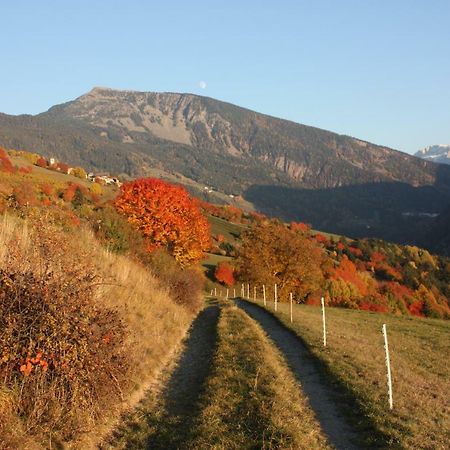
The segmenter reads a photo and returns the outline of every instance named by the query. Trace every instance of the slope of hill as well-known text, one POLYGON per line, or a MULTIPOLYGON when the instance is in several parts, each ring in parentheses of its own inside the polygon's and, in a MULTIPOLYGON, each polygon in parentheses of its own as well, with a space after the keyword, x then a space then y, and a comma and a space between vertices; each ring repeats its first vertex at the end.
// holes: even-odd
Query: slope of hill
POLYGON ((423 234, 423 236, 420 242, 422 246, 430 249, 434 252, 443 255, 450 256, 450 207, 436 218, 423 234))
POLYGON ((143 175, 156 168, 206 186, 212 186, 224 194, 240 194, 258 209, 284 218, 311 222, 315 228, 356 236, 370 235, 404 242, 414 239, 419 228, 445 209, 450 202, 450 167, 437 165, 394 150, 349 137, 275 118, 209 98, 186 94, 119 91, 103 88, 96 88, 76 100, 53 107, 45 113, 35 116, 0 116, 0 145, 37 150, 48 156, 57 156, 73 164, 133 175, 143 175))
POLYGON ((422 149, 415 153, 415 157, 416 156, 425 160, 433 161, 437 163, 450 164, 450 144, 437 144, 439 145, 434 145, 426 147, 422 149))

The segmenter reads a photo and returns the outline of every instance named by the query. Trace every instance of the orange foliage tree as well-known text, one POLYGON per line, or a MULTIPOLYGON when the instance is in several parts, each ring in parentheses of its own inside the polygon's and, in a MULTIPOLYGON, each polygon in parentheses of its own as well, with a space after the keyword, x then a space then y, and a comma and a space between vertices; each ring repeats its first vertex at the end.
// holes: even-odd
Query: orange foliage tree
POLYGON ((227 263, 226 262, 222 262, 217 265, 214 276, 215 276, 216 280, 228 286, 230 286, 234 285, 235 281, 233 272, 233 268, 227 263))
POLYGON ((161 180, 148 178, 135 180, 134 182, 126 183, 121 187, 121 193, 115 201, 115 206, 117 210, 127 216, 129 222, 135 225, 150 241, 149 251, 162 247, 167 249, 176 259, 183 266, 191 264, 201 259, 204 251, 208 250, 210 246, 210 233, 208 221, 202 214, 195 200, 191 199, 188 193, 184 188, 167 183, 161 180))
POLYGON ((352 283, 358 290, 360 296, 364 296, 368 293, 366 284, 360 276, 358 272, 354 263, 348 259, 345 254, 339 265, 335 270, 334 276, 331 278, 335 279, 339 279, 339 278, 348 283, 352 283))
POLYGON ((12 173, 16 170, 12 164, 7 153, 4 149, 0 147, 0 171, 12 173))
POLYGON ((279 289, 279 300, 287 300, 291 291, 297 299, 305 300, 310 296, 316 294, 323 286, 325 281, 322 271, 322 267, 326 259, 323 249, 313 240, 301 232, 290 229, 281 223, 268 222, 254 225, 243 234, 242 244, 238 259, 241 280, 259 284, 272 285, 276 283, 279 289))

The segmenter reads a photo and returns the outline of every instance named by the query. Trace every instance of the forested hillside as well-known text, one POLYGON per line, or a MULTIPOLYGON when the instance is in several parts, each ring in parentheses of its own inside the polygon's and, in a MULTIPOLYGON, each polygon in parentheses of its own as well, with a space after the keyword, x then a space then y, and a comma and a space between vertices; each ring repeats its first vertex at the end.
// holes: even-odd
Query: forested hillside
POLYGON ((405 243, 416 242, 421 230, 450 204, 450 167, 439 165, 381 146, 350 137, 268 116, 209 98, 185 94, 133 92, 97 88, 71 102, 51 108, 48 112, 35 116, 0 116, 0 143, 8 147, 39 151, 48 157, 55 156, 70 163, 93 169, 133 175, 146 175, 156 168, 227 194, 240 195, 251 202, 257 210, 289 220, 300 220, 312 223, 314 227, 355 237, 378 237, 405 243))

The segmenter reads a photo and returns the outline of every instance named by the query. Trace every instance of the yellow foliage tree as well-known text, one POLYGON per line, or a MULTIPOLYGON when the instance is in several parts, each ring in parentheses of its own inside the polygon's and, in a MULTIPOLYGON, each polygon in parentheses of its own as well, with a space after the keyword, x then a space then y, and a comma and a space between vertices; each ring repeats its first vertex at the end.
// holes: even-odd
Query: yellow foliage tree
POLYGON ((87 175, 85 170, 81 167, 74 167, 71 173, 75 176, 82 179, 86 179, 87 175))
POLYGON ((290 229, 281 223, 271 222, 265 222, 253 226, 243 234, 243 239, 237 262, 241 279, 252 283, 270 285, 277 284, 280 300, 287 300, 291 291, 297 298, 304 299, 324 286, 324 278, 321 267, 325 260, 325 255, 323 249, 319 247, 317 243, 301 232, 290 229))

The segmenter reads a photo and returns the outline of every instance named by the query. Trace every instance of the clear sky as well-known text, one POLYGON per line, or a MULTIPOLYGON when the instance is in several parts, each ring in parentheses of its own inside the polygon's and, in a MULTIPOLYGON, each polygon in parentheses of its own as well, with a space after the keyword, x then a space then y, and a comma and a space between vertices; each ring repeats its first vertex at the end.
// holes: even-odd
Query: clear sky
POLYGON ((96 86, 145 91, 191 92, 223 100, 275 116, 353 136, 412 153, 426 145, 450 142, 450 0, 438 0, 280 0, 276 1, 230 0, 215 1, 183 0, 161 1, 69 0, 0 0, 1 37, 0 42, 0 111, 12 114, 43 112, 53 105, 76 98, 96 86))

